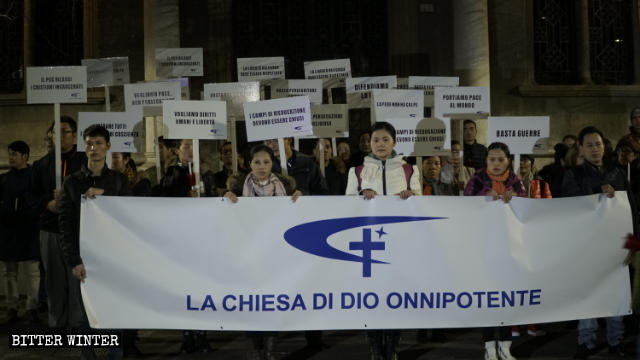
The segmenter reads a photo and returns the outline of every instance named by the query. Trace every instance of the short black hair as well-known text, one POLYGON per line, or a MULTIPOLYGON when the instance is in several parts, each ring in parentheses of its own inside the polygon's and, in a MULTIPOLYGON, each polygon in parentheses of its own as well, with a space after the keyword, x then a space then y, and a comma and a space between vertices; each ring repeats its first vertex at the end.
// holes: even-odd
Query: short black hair
POLYGON ((60 121, 60 123, 67 123, 73 132, 74 133, 78 132, 77 131, 77 124, 75 120, 69 116, 63 115, 65 116, 61 116, 60 121))
POLYGON ((554 155, 554 159, 556 163, 560 163, 560 160, 564 158, 569 150, 568 146, 562 143, 557 143, 554 147, 555 154, 554 155))
POLYGON ((502 150, 505 154, 508 159, 511 159, 511 154, 509 149, 507 145, 501 142, 495 142, 491 144, 488 146, 487 157, 490 150, 502 150))
POLYGON ((578 141, 577 137, 575 135, 569 134, 567 135, 566 135, 562 138, 562 142, 563 142, 567 139, 571 139, 575 141, 578 141))
POLYGON ((388 132, 391 136, 395 144, 396 140, 396 131, 394 127, 390 123, 386 122, 377 122, 373 124, 371 128, 370 134, 371 138, 374 131, 383 130, 388 132))
POLYGON ((587 126, 580 131, 578 135, 578 141, 580 145, 583 145, 583 141, 585 136, 591 134, 598 134, 604 142, 604 136, 602 132, 594 126, 587 126))
POLYGON ((158 142, 159 144, 163 144, 166 148, 178 148, 177 141, 173 139, 166 139, 162 136, 159 136, 158 138, 158 142))
POLYGON ((477 129, 477 126, 475 121, 468 119, 463 121, 463 126, 469 124, 473 124, 475 129, 477 129))
POLYGON ((521 154, 520 156, 520 160, 529 160, 531 163, 532 166, 535 162, 535 159, 533 155, 531 154, 521 154))
POLYGON ((30 149, 27 143, 21 140, 16 140, 18 141, 14 141, 8 145, 8 149, 12 150, 12 151, 20 153, 24 155, 29 155, 30 151, 30 149))
POLYGON ((268 146, 263 144, 259 144, 253 147, 252 147, 249 153, 248 163, 252 163, 251 162, 257 152, 264 152, 268 153, 273 163, 274 161, 275 163, 275 156, 273 150, 268 146))
POLYGON ((110 135, 108 130, 104 127, 100 125, 96 124, 94 124, 85 129, 83 133, 83 138, 85 139, 89 137, 103 137, 107 143, 110 141, 110 135))
POLYGON ((460 145, 460 141, 458 140, 453 139, 452 141, 451 139, 451 146, 456 145, 460 145))

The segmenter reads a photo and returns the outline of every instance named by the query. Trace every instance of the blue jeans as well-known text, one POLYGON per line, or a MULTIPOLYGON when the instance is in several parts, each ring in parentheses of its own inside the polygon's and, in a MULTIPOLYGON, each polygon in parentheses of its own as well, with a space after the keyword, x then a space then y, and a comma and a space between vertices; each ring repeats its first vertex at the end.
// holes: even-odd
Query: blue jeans
MULTIPOLYGON (((596 318, 586 319, 579 320, 578 327, 578 344, 580 345, 584 344, 590 349, 596 348, 596 332, 598 328, 598 322, 596 318)), ((606 317, 607 337, 607 342, 609 346, 617 346, 622 342, 624 333, 623 316, 606 317)))

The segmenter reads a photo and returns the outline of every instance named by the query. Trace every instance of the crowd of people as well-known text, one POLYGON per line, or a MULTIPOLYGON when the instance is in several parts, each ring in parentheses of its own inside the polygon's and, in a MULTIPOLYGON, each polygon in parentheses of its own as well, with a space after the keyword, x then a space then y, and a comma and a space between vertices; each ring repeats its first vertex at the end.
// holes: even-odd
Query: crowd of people
MULTIPOLYGON (((156 167, 139 171, 130 153, 111 153, 111 168, 106 166, 110 147, 109 131, 97 124, 83 130, 85 150, 76 148, 77 124, 71 117, 62 116, 60 127, 61 172, 62 188, 56 188, 55 155, 53 148, 53 125, 48 131, 47 141, 49 153, 29 166, 29 145, 19 139, 8 145, 9 171, 0 176, 0 260, 2 267, 7 310, 4 323, 13 323, 19 320, 18 268, 25 270, 27 299, 23 319, 37 324, 39 307, 47 307, 47 325, 57 331, 89 332, 89 325, 80 294, 80 284, 87 276, 79 248, 80 200, 82 196, 153 196, 170 197, 223 196, 235 203, 240 196, 290 196, 293 201, 302 196, 327 195, 357 195, 368 201, 379 195, 397 196, 404 200, 414 196, 486 196, 507 203, 514 197, 541 198, 576 196, 604 193, 612 197, 615 191, 626 190, 629 196, 635 228, 638 216, 635 200, 640 190, 640 106, 631 111, 629 133, 620 139, 614 148, 601 131, 593 126, 582 128, 577 135, 567 135, 554 148, 554 162, 537 171, 534 155, 522 154, 516 171, 508 145, 496 142, 486 147, 478 142, 476 123, 470 119, 463 122, 463 142, 452 140, 450 156, 424 156, 421 164, 411 165, 404 156, 395 152, 396 131, 390 123, 382 122, 373 123, 371 131, 360 136, 358 149, 353 151, 347 141, 338 141, 334 157, 331 139, 318 139, 312 154, 306 155, 293 148, 293 138, 284 139, 284 154, 280 153, 277 140, 270 140, 255 144, 238 153, 238 169, 233 169, 232 144, 226 141, 221 148, 222 171, 203 173, 203 192, 196 187, 192 166, 193 148, 191 140, 158 139, 161 179, 156 181, 156 167), (285 156, 286 174, 281 169, 280 156, 285 156)), ((485 360, 515 360, 510 350, 512 337, 524 331, 533 336, 543 336, 544 332, 535 323, 515 326, 482 329, 485 360)), ((397 360, 398 330, 367 330, 371 360, 397 360)), ((577 358, 588 358, 596 347, 597 319, 579 320, 577 358)), ((273 359, 275 332, 248 332, 252 345, 249 352, 253 359, 273 359)), ((625 356, 622 340, 624 332, 622 317, 606 318, 608 351, 615 356, 625 356)), ((185 353, 211 351, 206 332, 198 329, 184 330, 181 351, 185 353)), ((123 348, 112 349, 111 358, 141 354, 135 345, 136 331, 123 331, 123 348)), ((309 346, 319 351, 323 349, 322 332, 309 330, 305 335, 309 346)), ((640 274, 634 274, 633 301, 634 311, 640 310, 640 274)), ((628 259, 636 273, 640 266, 630 252, 628 259)), ((90 359, 95 356, 91 349, 82 349, 82 357, 90 359)), ((433 336, 444 336, 440 329, 433 336)), ((419 338, 425 330, 418 330, 419 338)))

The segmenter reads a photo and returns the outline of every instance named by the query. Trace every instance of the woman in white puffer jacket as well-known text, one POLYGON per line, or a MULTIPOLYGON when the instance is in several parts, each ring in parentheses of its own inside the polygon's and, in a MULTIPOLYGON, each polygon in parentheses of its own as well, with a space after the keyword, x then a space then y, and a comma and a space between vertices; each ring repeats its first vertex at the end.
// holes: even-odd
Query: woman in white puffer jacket
MULTIPOLYGON (((377 122, 372 126, 370 140, 372 153, 365 157, 363 165, 349 169, 346 195, 355 195, 362 194, 366 200, 372 199, 377 195, 399 195, 402 199, 406 199, 413 195, 418 195, 422 194, 419 171, 417 166, 411 166, 403 160, 401 155, 397 155, 393 149, 395 145, 396 132, 393 126, 386 122, 377 122)), ((399 338, 399 330, 374 330, 366 332, 369 343, 371 360, 397 360, 396 348, 399 338)))
POLYGON ((349 171, 346 195, 355 195, 362 194, 365 199, 371 199, 378 195, 399 195, 402 199, 406 199, 412 195, 418 195, 422 194, 419 171, 416 165, 411 166, 402 159, 402 155, 397 155, 394 150, 396 134, 394 127, 386 122, 376 122, 372 127, 370 141, 372 153, 365 157, 363 165, 356 167, 352 167, 349 171))

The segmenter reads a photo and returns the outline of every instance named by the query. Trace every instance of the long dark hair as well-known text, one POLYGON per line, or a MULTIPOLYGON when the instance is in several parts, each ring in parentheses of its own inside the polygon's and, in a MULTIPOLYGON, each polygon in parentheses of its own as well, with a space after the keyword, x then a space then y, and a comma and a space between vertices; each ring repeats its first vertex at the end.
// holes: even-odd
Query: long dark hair
POLYGON ((488 159, 489 151, 494 150, 499 150, 503 151, 505 155, 509 162, 508 168, 512 173, 513 171, 513 158, 507 145, 501 142, 495 142, 491 144, 490 144, 487 150, 487 157, 488 159))

